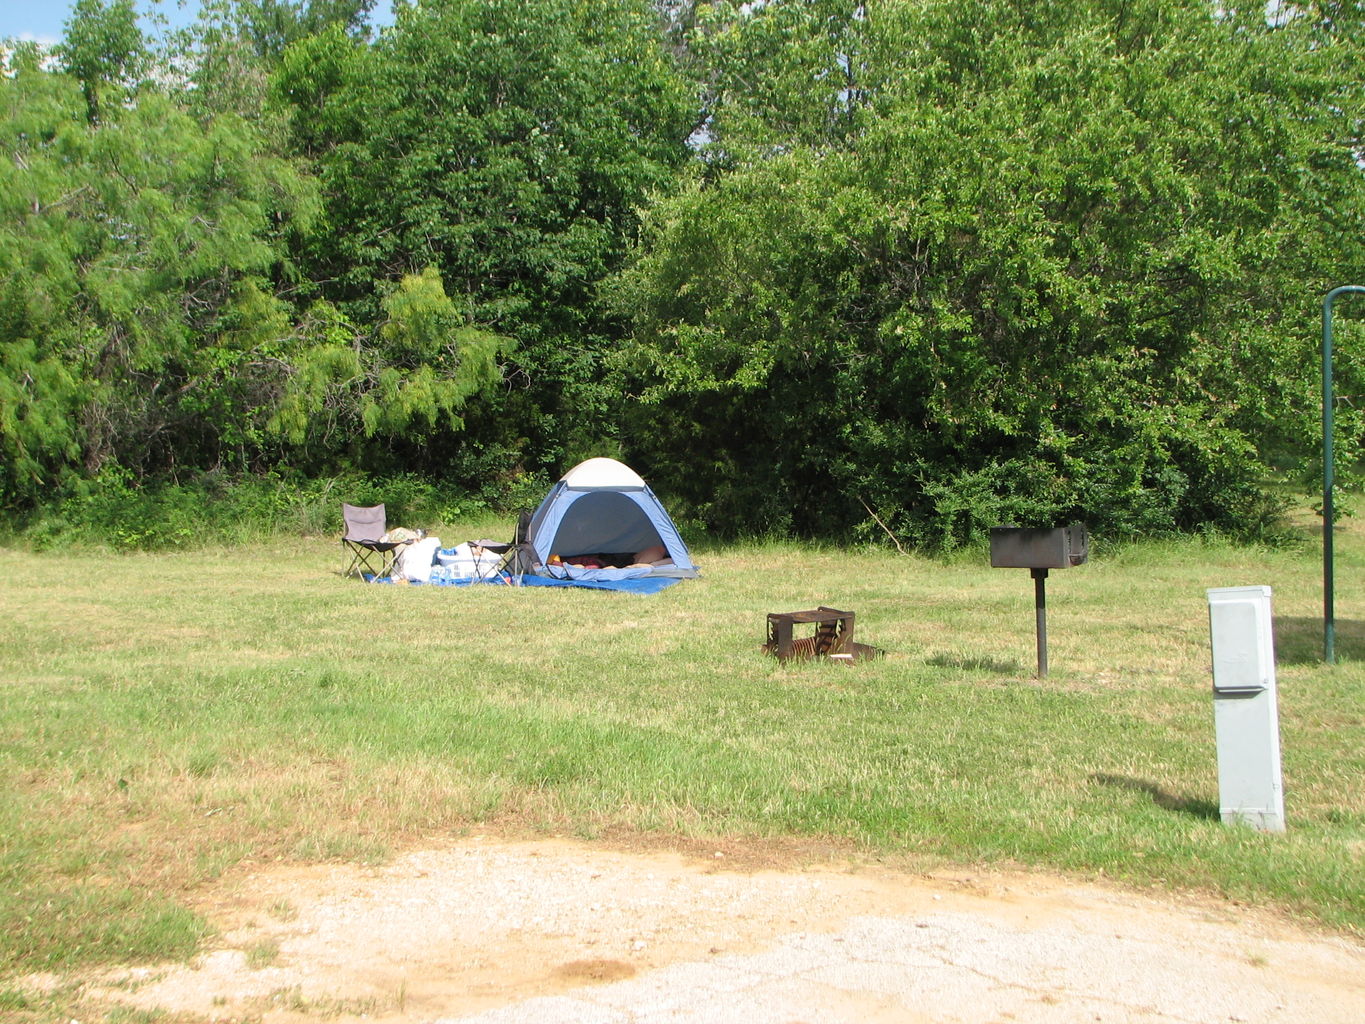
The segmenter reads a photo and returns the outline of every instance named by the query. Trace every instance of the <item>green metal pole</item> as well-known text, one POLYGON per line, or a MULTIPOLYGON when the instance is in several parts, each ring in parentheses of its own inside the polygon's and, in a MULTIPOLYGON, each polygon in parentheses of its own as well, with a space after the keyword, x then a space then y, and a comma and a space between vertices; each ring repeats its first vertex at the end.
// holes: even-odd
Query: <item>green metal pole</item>
POLYGON ((1334 510, 1333 503, 1334 481, 1333 446, 1332 314, 1332 307, 1337 296, 1344 293, 1365 293, 1364 286, 1341 286, 1330 291, 1324 299, 1323 320, 1322 376, 1323 412, 1323 561, 1324 615, 1324 660, 1329 664, 1335 664, 1334 570, 1334 510))

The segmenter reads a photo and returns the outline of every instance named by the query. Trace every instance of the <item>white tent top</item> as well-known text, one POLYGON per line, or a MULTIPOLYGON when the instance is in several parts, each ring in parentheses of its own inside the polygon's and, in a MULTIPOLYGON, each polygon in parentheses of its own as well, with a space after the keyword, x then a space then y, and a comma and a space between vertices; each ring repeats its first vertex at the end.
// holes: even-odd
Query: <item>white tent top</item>
POLYGON ((586 460, 567 472, 560 480, 565 486, 576 491, 588 491, 609 490, 613 491, 642 490, 646 488, 645 481, 634 471, 619 461, 604 457, 597 457, 586 460))

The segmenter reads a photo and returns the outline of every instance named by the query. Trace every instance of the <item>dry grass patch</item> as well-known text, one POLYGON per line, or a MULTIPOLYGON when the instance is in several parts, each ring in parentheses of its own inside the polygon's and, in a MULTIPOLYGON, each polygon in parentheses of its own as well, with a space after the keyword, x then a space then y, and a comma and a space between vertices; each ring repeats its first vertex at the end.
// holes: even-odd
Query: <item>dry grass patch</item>
POLYGON ((74 554, 1 552, 0 603, 12 628, 0 641, 0 937, 5 972, 187 955, 204 934, 191 909, 199 886, 254 863, 378 860, 414 841, 479 825, 702 845, 826 842, 883 857, 1002 861, 1215 891, 1286 907, 1339 928, 1365 929, 1361 852, 1365 822, 1365 616, 1365 538, 1353 527, 1339 544, 1339 613, 1345 623, 1335 669, 1317 663, 1311 647, 1320 571, 1314 550, 1248 550, 1195 541, 1098 551, 1093 564, 1055 574, 1048 588, 1052 676, 1034 680, 1032 591, 1027 572, 987 568, 983 556, 942 562, 869 551, 810 551, 796 545, 739 545, 702 558, 705 576, 652 597, 568 591, 367 586, 338 577, 335 543, 93 559, 74 554), (1275 587, 1289 835, 1273 839, 1218 823, 1204 588, 1251 583, 1275 587), (886 658, 849 667, 818 663, 782 666, 759 652, 767 614, 819 604, 855 610, 859 639, 885 649, 886 658), (52 586, 26 586, 40 571, 52 586))

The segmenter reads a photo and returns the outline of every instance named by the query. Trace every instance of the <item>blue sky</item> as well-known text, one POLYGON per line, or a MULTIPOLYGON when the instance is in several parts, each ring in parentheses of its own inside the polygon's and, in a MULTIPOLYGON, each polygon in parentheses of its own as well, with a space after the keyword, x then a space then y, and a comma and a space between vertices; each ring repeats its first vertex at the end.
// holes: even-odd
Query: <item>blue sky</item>
MULTIPOLYGON (((54 43, 60 39, 65 22, 69 19, 75 0, 0 0, 0 39, 9 38, 54 43)), ((137 8, 143 12, 157 10, 174 26, 182 26, 192 21, 198 9, 198 0, 135 0, 137 8)), ((389 3, 385 0, 376 4, 376 21, 386 21, 389 3)), ((144 24, 145 29, 152 32, 152 26, 144 24)))
MULTIPOLYGON (((53 43, 60 39, 65 22, 69 19, 75 0, 0 0, 0 39, 9 37, 53 43)), ((198 8, 197 0, 190 0, 182 6, 178 0, 163 0, 155 4, 148 0, 136 0, 139 11, 158 10, 173 24, 182 25, 192 20, 198 8)))

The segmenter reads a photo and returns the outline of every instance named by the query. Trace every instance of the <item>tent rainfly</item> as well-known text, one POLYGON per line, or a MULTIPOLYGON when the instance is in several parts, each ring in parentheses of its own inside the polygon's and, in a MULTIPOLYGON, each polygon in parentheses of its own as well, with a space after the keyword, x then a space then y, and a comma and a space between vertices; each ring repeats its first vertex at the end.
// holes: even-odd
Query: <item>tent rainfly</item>
POLYGON ((694 578, 699 572, 671 518, 644 480, 626 465, 613 459, 601 457, 587 460, 574 467, 554 485, 533 514, 524 540, 534 549, 535 562, 557 576, 552 555, 569 564, 576 556, 607 556, 608 563, 627 564, 641 554, 662 548, 663 557, 647 559, 654 565, 618 569, 606 568, 591 570, 595 573, 694 578))

